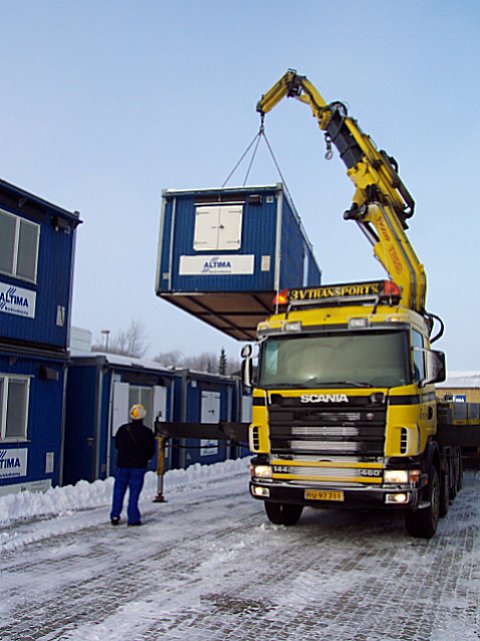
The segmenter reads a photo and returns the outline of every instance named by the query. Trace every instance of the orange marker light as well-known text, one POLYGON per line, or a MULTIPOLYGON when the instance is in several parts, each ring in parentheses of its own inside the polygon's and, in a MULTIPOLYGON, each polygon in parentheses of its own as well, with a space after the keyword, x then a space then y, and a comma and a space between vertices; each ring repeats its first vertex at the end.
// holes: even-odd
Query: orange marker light
POLYGON ((274 305, 286 305, 288 302, 288 296, 289 290, 285 289, 281 291, 274 297, 273 302, 274 305))

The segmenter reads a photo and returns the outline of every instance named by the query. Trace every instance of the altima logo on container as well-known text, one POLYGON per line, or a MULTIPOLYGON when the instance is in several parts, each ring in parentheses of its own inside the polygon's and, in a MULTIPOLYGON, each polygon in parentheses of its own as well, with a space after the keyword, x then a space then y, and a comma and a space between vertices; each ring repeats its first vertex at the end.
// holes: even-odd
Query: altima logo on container
POLYGON ((0 450, 0 469, 19 468, 21 467, 20 459, 16 456, 7 459, 7 450, 0 450))
POLYGON ((232 269, 232 265, 230 260, 222 258, 214 257, 205 260, 202 273, 211 273, 220 272, 229 273, 232 269))
POLYGON ((20 449, 8 449, 0 450, 0 478, 26 476, 27 451, 25 447, 20 449))
POLYGON ((36 293, 29 290, 19 288, 5 284, 0 283, 0 312, 4 312, 27 317, 33 318, 35 313, 35 301, 36 293))
POLYGON ((345 403, 349 403, 348 395, 344 394, 312 394, 308 395, 302 395, 300 399, 301 403, 339 403, 343 402, 345 403))

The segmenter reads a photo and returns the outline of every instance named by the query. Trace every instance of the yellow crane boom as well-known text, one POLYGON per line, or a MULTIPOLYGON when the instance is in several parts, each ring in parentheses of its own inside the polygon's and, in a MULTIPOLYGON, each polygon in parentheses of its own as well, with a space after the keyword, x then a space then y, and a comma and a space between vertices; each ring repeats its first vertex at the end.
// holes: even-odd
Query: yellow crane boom
POLYGON ((293 70, 288 70, 277 83, 263 95, 257 105, 257 110, 263 117, 285 97, 292 97, 310 106, 311 110, 326 138, 328 156, 334 144, 347 168, 347 174, 356 187, 352 204, 344 217, 356 221, 373 246, 374 254, 390 276, 402 289, 402 304, 421 313, 425 314, 426 282, 425 271, 405 233, 407 219, 414 214, 415 203, 399 176, 395 160, 376 147, 368 135, 362 131, 355 120, 348 116, 346 107, 340 102, 327 103, 310 81, 293 70))

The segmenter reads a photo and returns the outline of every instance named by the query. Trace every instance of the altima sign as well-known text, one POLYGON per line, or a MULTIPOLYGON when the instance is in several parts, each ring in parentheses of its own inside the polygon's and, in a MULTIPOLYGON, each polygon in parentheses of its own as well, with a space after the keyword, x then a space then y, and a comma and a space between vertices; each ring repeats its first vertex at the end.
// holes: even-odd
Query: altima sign
POLYGON ((23 477, 27 475, 27 448, 13 448, 11 449, 0 449, 0 478, 12 478, 23 477))
POLYGON ((0 282, 0 312, 8 313, 31 318, 35 317, 36 292, 21 288, 8 284, 0 282))

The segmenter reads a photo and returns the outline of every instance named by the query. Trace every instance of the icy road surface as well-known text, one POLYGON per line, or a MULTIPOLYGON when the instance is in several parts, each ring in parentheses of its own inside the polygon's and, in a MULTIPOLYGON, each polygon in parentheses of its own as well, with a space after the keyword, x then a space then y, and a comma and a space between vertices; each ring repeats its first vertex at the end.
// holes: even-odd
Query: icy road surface
POLYGON ((0 541, 2 549, 0 592, 0 640, 5 641, 154 641, 158 640, 207 641, 478 641, 480 637, 480 472, 467 473, 463 488, 432 541, 415 540, 404 534, 402 518, 381 513, 360 513, 307 510, 294 528, 273 526, 266 521, 262 504, 250 498, 247 490, 248 474, 245 460, 166 474, 167 504, 155 504, 150 501, 155 494, 155 475, 148 474, 142 505, 145 524, 140 528, 112 527, 107 520, 112 480, 57 489, 44 494, 0 497, 0 541))

